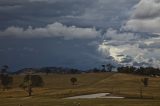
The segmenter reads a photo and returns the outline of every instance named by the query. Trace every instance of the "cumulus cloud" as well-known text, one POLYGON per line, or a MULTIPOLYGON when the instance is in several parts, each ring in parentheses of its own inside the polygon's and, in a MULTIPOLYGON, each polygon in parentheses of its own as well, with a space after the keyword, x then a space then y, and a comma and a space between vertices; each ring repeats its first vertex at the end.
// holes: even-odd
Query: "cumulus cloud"
POLYGON ((121 45, 117 46, 107 45, 107 42, 104 42, 100 45, 99 46, 98 50, 104 55, 108 57, 109 56, 114 57, 112 58, 120 64, 127 65, 134 65, 134 63, 147 63, 148 67, 149 66, 159 67, 160 59, 159 60, 160 56, 158 54, 160 51, 160 49, 156 49, 156 50, 151 49, 151 50, 148 48, 143 49, 138 47, 138 44, 131 45, 129 44, 125 45, 121 45))
POLYGON ((105 37, 112 40, 122 41, 126 40, 124 41, 131 41, 136 40, 140 37, 136 35, 136 34, 128 32, 124 32, 120 33, 118 31, 111 28, 110 27, 104 35, 105 37), (124 38, 125 38, 125 39, 124 40, 124 38))
POLYGON ((154 38, 151 34, 149 38, 145 38, 136 34, 132 33, 124 32, 120 32, 116 30, 112 29, 108 29, 104 35, 105 36, 105 40, 100 43, 98 49, 99 52, 103 54, 102 55, 106 57, 106 58, 111 57, 110 59, 115 61, 120 64, 126 65, 143 66, 150 66, 159 67, 160 60, 160 56, 158 54, 160 51, 160 38, 159 36, 155 37, 154 38), (111 39, 108 39, 109 38, 111 39))
POLYGON ((7 28, 6 30, 2 31, 0 31, 0 35, 1 37, 5 37, 9 36, 11 37, 26 38, 49 37, 62 37, 66 39, 75 39, 73 38, 80 39, 90 39, 98 37, 100 34, 101 33, 94 28, 79 28, 75 26, 66 26, 60 23, 56 22, 57 23, 50 24, 45 27, 33 28, 30 26, 26 29, 19 27, 12 26, 7 28))
POLYGON ((160 34, 160 11, 159 13, 160 9, 160 1, 158 0, 142 0, 136 5, 135 5, 130 18, 123 27, 123 29, 128 30, 140 32, 144 32, 160 34))
POLYGON ((158 17, 160 16, 159 10, 160 12, 160 1, 158 0, 141 0, 138 4, 134 6, 134 9, 133 13, 131 17, 134 18, 139 19, 143 18, 141 19, 148 19, 158 17))
POLYGON ((46 2, 51 1, 53 0, 29 0, 30 2, 39 1, 45 1, 46 2))
POLYGON ((111 41, 106 41, 108 40, 103 41, 99 46, 99 51, 100 51, 105 55, 109 55, 113 57, 118 63, 131 65, 138 66, 150 66, 159 67, 160 61, 160 57, 158 54, 160 51, 160 37, 158 36, 154 36, 154 34, 160 34, 160 1, 158 0, 140 0, 139 3, 134 6, 130 17, 122 27, 122 28, 124 32, 121 33, 115 30, 111 30, 107 31, 106 36, 111 38, 111 41), (130 33, 126 33, 125 31, 131 31, 130 33), (136 34, 138 33, 137 32, 143 32, 141 33, 136 34), (107 53, 106 53, 102 51, 107 51, 107 53), (121 43, 116 43, 119 42, 121 43))
MULTIPOLYGON (((62 1, 64 0, 28 0, 31 2, 57 2, 62 1)), ((74 1, 72 0, 66 0, 69 1, 74 1)))

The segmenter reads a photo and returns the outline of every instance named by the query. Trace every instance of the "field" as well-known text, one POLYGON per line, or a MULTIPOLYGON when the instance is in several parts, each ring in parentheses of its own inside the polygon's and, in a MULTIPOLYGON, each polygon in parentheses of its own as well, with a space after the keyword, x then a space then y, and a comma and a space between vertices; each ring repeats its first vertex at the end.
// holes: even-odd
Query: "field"
POLYGON ((40 75, 42 76, 45 83, 45 86, 42 88, 34 88, 33 91, 33 96, 29 97, 28 97, 26 92, 23 89, 19 88, 19 84, 21 83, 24 76, 22 75, 15 75, 14 77, 14 81, 13 88, 8 90, 9 91, 0 91, 0 106, 19 106, 20 104, 23 106, 159 106, 160 104, 160 78, 156 77, 149 77, 149 86, 147 87, 143 87, 143 85, 140 80, 146 76, 130 75, 131 74, 110 73, 86 73, 84 74, 77 74, 73 75, 69 74, 65 75, 60 74, 40 75), (85 94, 100 93, 104 92, 109 92, 116 96, 123 96, 126 98, 124 99, 84 99, 68 100, 62 98, 85 94), (79 80, 78 81, 76 85, 72 85, 70 81, 70 77, 75 77, 79 80), (140 98, 140 90, 141 86, 143 90, 143 98, 140 98))

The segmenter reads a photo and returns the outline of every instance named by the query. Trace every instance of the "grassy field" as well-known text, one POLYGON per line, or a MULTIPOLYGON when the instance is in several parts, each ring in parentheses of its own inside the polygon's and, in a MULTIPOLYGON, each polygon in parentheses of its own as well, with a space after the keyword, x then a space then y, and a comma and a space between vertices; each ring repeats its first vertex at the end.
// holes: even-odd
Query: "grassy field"
POLYGON ((33 96, 31 97, 27 97, 27 93, 23 90, 18 87, 22 80, 24 76, 22 75, 14 76, 14 80, 13 89, 11 89, 7 91, 0 91, 0 106, 19 106, 19 104, 22 104, 22 106, 79 106, 76 104, 80 104, 80 106, 160 106, 160 78, 150 77, 149 80, 149 86, 147 87, 143 87, 143 94, 144 98, 140 100, 140 87, 143 86, 140 80, 146 76, 140 76, 127 74, 113 73, 89 73, 87 74, 65 75, 56 74, 46 75, 40 75, 44 78, 45 86, 42 88, 34 88, 33 91, 33 96), (127 98, 123 99, 84 99, 70 100, 62 99, 66 97, 79 95, 84 94, 98 93, 102 93, 103 92, 109 92, 117 96, 123 96, 127 98), (72 77, 76 77, 78 80, 77 84, 73 86, 70 81, 71 76, 72 77))

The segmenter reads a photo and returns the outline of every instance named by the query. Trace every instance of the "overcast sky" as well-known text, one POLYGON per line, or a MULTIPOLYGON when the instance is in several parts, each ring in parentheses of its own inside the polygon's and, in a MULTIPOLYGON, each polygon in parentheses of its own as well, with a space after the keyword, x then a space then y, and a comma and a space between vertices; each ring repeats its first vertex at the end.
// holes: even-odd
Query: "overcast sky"
POLYGON ((160 0, 0 0, 0 65, 8 64, 13 70, 28 67, 58 66, 69 67, 84 69, 99 67, 103 64, 111 63, 115 65, 121 64, 123 65, 146 66, 150 66, 159 67, 160 61, 160 11, 160 0))

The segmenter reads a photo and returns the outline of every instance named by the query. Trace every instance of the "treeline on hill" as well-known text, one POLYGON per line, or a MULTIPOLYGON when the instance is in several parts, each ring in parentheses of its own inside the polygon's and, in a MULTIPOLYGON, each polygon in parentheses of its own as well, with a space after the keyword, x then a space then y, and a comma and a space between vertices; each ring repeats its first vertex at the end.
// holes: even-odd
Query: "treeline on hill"
MULTIPOLYGON (((6 72, 9 74, 5 74, 8 67, 7 65, 4 65, 1 70, 0 77, 1 79, 2 77, 2 72, 4 76, 5 75, 7 76, 5 77, 9 77, 9 75, 14 74, 26 74, 30 71, 32 71, 32 73, 37 74, 35 73, 40 73, 44 74, 43 73, 47 75, 51 73, 56 74, 73 74, 90 73, 94 73, 109 72, 113 72, 113 68, 115 73, 117 69, 117 72, 122 73, 126 73, 142 75, 148 75, 152 76, 151 75, 155 76, 156 75, 160 76, 160 70, 159 68, 149 67, 137 67, 139 68, 132 66, 122 66, 117 68, 114 66, 110 64, 105 64, 107 65, 101 65, 101 68, 95 68, 87 70, 82 70, 71 68, 55 67, 50 67, 34 68, 26 68, 19 70, 15 72, 8 72, 10 71, 6 72)), ((11 77, 10 80, 12 80, 11 77)))
POLYGON ((17 71, 11 74, 23 74, 28 73, 28 71, 32 70, 33 73, 46 73, 48 75, 49 73, 60 74, 77 74, 86 73, 90 73, 95 72, 93 73, 104 72, 112 72, 112 70, 114 67, 114 66, 110 64, 105 64, 107 65, 102 65, 100 69, 96 68, 91 69, 87 70, 83 71, 85 70, 81 70, 73 68, 56 67, 49 67, 35 68, 25 68, 17 71))
POLYGON ((118 67, 117 70, 119 73, 127 73, 141 75, 153 76, 157 76, 155 75, 160 76, 160 69, 159 68, 149 67, 141 67, 137 68, 132 66, 126 66, 124 67, 123 65, 122 67, 118 67))
POLYGON ((82 73, 82 71, 77 69, 70 68, 56 67, 45 67, 41 68, 25 68, 17 71, 12 74, 23 74, 28 72, 28 70, 32 70, 33 73, 46 73, 48 76, 49 73, 60 74, 78 74, 82 73))
MULTIPOLYGON (((60 74, 74 74, 89 73, 94 73, 109 72, 113 72, 113 69, 116 69, 116 67, 110 64, 105 64, 107 65, 101 65, 101 68, 95 68, 83 71, 78 69, 71 68, 55 67, 51 67, 35 68, 25 68, 13 73, 14 74, 23 74, 28 73, 28 70, 32 70, 33 73, 44 73, 48 75, 49 73, 60 74)), ((151 76, 151 75, 155 76, 156 75, 160 76, 160 69, 152 67, 137 67, 139 68, 132 66, 122 66, 117 68, 117 72, 122 73, 127 73, 141 75, 147 75, 151 76)))

